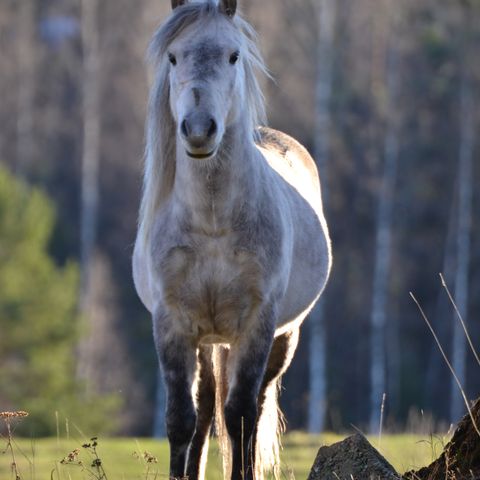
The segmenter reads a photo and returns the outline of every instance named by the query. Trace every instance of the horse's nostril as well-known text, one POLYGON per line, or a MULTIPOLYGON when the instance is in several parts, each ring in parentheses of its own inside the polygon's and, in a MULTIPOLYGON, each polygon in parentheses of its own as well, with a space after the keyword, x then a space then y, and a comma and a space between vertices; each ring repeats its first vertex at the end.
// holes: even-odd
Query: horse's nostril
POLYGON ((217 127, 216 122, 212 119, 210 119, 210 124, 209 128, 207 132, 207 137, 211 137, 212 136, 216 133, 217 129, 217 127))
POLYGON ((194 113, 186 116, 180 125, 180 133, 184 140, 186 141, 196 148, 200 148, 205 143, 211 139, 217 131, 217 124, 212 118, 203 112, 194 112, 194 113))
POLYGON ((187 138, 189 135, 189 128, 186 120, 184 119, 181 124, 181 127, 180 125, 182 135, 187 138))

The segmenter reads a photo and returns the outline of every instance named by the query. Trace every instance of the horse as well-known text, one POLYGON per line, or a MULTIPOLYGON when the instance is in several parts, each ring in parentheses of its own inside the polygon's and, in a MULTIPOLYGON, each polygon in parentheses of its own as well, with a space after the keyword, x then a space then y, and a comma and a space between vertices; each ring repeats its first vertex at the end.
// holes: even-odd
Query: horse
POLYGON ((258 49, 254 30, 236 11, 236 0, 191 2, 172 0, 172 12, 153 36, 149 51, 154 74, 147 112, 144 181, 133 259, 133 276, 137 293, 152 316, 154 341, 167 392, 166 427, 170 450, 170 478, 203 479, 210 432, 214 424, 221 444, 225 478, 261 480, 267 470, 279 474, 279 433, 284 422, 278 408, 277 388, 297 346, 299 327, 325 287, 331 267, 331 247, 322 206, 319 176, 314 161, 302 145, 286 134, 266 127, 265 104, 256 74, 268 74, 258 49))

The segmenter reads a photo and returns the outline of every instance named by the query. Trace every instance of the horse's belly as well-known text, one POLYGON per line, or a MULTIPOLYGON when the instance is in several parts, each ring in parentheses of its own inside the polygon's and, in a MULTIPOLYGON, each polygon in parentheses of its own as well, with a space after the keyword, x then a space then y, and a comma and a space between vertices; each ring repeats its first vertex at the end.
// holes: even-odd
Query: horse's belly
POLYGON ((298 323, 308 314, 326 285, 331 266, 330 244, 326 227, 320 223, 315 216, 296 217, 296 230, 297 234, 293 254, 292 265, 287 288, 280 302, 279 317, 277 328, 279 332, 289 328, 290 322, 298 323))
POLYGON ((178 325, 185 333, 201 343, 233 343, 254 317, 255 313, 261 303, 261 297, 259 285, 259 269, 253 254, 243 251, 227 253, 217 249, 199 253, 187 247, 178 247, 171 250, 163 263, 162 270, 163 298, 168 309, 172 312, 178 325))

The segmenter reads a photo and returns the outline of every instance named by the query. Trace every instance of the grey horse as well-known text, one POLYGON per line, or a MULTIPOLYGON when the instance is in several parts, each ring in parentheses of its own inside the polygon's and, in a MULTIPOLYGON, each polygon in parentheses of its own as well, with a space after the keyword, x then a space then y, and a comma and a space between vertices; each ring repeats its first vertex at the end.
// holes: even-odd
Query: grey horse
POLYGON ((319 177, 313 160, 302 146, 286 134, 257 125, 265 125, 264 101, 255 73, 266 73, 251 27, 236 12, 236 0, 189 2, 172 0, 173 12, 153 37, 150 50, 155 76, 149 101, 144 184, 133 262, 134 281, 139 297, 152 315, 154 339, 167 391, 166 427, 170 446, 170 477, 175 478, 204 479, 208 439, 214 416, 223 449, 225 475, 233 480, 262 478, 268 469, 279 475, 279 432, 283 423, 278 413, 277 384, 290 362, 297 344, 299 326, 319 297, 327 281, 331 264, 330 242, 322 207, 319 177))

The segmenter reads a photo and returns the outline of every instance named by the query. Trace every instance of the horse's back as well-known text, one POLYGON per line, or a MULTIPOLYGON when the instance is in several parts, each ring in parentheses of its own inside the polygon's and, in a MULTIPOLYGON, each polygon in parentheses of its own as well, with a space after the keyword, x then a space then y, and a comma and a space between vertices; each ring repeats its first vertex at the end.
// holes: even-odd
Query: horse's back
POLYGON ((289 163, 287 159, 289 154, 293 154, 297 159, 298 162, 311 174, 312 178, 318 177, 318 174, 316 166, 311 156, 304 146, 292 137, 284 132, 267 127, 259 127, 258 130, 260 137, 258 143, 257 141, 258 146, 262 147, 268 150, 273 150, 279 153, 282 158, 288 163, 289 163))
MULTIPOLYGON (((323 212, 320 187, 320 181, 315 163, 306 149, 297 141, 285 133, 262 126, 259 130, 260 137, 257 146, 270 166, 281 178, 283 195, 290 197, 289 203, 291 210, 291 231, 293 235, 293 244, 290 275, 286 292, 282 302, 280 325, 288 324, 295 319, 302 320, 322 290, 327 280, 331 265, 330 242, 326 223, 323 212)), ((277 332, 282 333, 281 327, 277 332)))
POLYGON ((257 145, 272 168, 286 181, 291 185, 308 201, 319 217, 323 217, 319 178, 317 168, 315 163, 308 151, 295 139, 283 132, 266 127, 260 127, 258 130, 260 137, 257 145))

